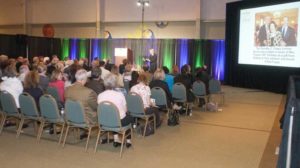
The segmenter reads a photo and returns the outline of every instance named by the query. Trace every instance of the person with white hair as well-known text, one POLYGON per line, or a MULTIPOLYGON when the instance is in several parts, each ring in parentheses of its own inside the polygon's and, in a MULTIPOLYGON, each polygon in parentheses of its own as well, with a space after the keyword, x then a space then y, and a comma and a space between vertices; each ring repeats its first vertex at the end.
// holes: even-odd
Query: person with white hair
POLYGON ((30 71, 28 65, 21 65, 19 69, 19 76, 18 77, 21 82, 24 82, 25 77, 28 72, 30 71))
MULTIPOLYGON (((121 125, 124 126, 134 122, 134 120, 131 116, 127 114, 127 105, 125 97, 122 93, 115 90, 117 86, 117 79, 116 75, 112 74, 108 74, 104 79, 104 83, 105 87, 107 90, 103 92, 98 95, 98 104, 102 103, 100 102, 108 101, 114 104, 117 108, 118 109, 121 121, 121 125)), ((114 145, 115 147, 119 146, 121 141, 120 140, 117 134, 115 134, 114 137, 114 145)), ((130 147, 131 145, 131 137, 128 137, 127 141, 126 139, 126 147, 130 147)))
MULTIPOLYGON (((78 69, 80 70, 77 70, 75 75, 76 81, 74 84, 66 88, 65 93, 65 97, 66 101, 68 99, 78 101, 82 104, 85 110, 85 114, 86 120, 89 124, 93 124, 97 123, 97 112, 96 114, 98 104, 97 103, 97 95, 92 89, 85 87, 88 78, 87 75, 87 71, 83 69, 78 69)), ((82 134, 84 135, 81 135, 81 138, 85 137, 86 134, 82 134)))

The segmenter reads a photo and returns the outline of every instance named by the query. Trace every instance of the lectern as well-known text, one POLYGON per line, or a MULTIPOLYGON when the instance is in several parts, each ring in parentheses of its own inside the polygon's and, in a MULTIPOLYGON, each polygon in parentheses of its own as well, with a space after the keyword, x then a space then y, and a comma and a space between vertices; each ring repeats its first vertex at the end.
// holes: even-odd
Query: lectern
POLYGON ((122 64, 123 59, 127 59, 128 60, 127 62, 131 64, 133 63, 133 53, 131 49, 127 48, 115 48, 115 65, 120 66, 118 65, 122 64))

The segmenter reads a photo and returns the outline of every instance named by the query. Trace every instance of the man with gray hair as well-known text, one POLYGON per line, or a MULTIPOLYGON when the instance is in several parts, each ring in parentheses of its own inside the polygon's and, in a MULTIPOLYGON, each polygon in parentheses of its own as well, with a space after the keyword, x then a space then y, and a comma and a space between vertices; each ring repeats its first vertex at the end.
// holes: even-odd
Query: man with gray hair
POLYGON ((83 104, 86 120, 89 124, 95 124, 97 121, 97 112, 96 114, 97 108, 97 94, 92 90, 84 86, 86 84, 87 80, 87 71, 83 69, 78 69, 75 75, 76 81, 74 84, 66 88, 65 94, 65 98, 66 100, 68 99, 78 101, 83 104))

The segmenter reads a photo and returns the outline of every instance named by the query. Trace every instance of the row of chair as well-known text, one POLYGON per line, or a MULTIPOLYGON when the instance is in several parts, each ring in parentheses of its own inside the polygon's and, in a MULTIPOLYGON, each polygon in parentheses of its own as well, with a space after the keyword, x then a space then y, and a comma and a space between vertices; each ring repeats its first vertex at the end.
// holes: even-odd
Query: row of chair
MULTIPOLYGON (((2 117, 1 121, 0 134, 1 134, 5 121, 9 118, 14 118, 20 121, 17 127, 17 137, 19 137, 22 130, 23 125, 26 120, 34 121, 36 123, 40 123, 37 133, 37 142, 39 142, 46 124, 54 124, 54 126, 58 125, 62 127, 58 143, 61 144, 65 126, 66 128, 65 134, 62 145, 64 147, 70 128, 79 128, 87 130, 88 134, 85 151, 87 151, 91 132, 93 128, 97 127, 99 128, 95 150, 96 151, 100 136, 103 132, 107 132, 109 137, 109 132, 116 132, 122 135, 122 142, 120 156, 122 156, 122 154, 124 139, 130 135, 132 135, 132 128, 131 124, 126 126, 122 127, 119 112, 115 105, 110 102, 104 102, 100 103, 97 110, 98 118, 98 124, 90 124, 85 121, 85 116, 84 109, 81 103, 73 100, 66 100, 64 114, 61 114, 58 107, 57 102, 51 95, 47 94, 41 96, 39 101, 40 109, 40 113, 32 96, 27 93, 23 93, 19 96, 20 108, 20 112, 17 107, 14 98, 10 93, 4 91, 0 93, 0 99, 2 107, 1 113, 2 117), (131 129, 130 133, 126 133, 128 129, 131 129)), ((130 93, 126 98, 129 112, 134 118, 140 118, 145 120, 145 124, 143 136, 145 136, 146 127, 151 121, 155 125, 155 114, 147 115, 145 113, 141 97, 135 93, 130 93)))

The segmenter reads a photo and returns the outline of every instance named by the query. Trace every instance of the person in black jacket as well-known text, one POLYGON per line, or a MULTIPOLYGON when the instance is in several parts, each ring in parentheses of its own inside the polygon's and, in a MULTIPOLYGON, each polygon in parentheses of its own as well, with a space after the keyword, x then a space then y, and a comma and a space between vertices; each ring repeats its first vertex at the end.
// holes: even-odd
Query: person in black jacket
POLYGON ((136 71, 132 71, 131 75, 131 79, 129 83, 129 89, 131 89, 131 87, 132 87, 137 84, 138 84, 139 73, 136 71))
POLYGON ((181 83, 185 86, 187 95, 187 100, 188 102, 192 102, 196 99, 195 98, 192 92, 191 91, 193 82, 194 82, 192 75, 190 73, 190 66, 187 64, 185 65, 181 68, 181 74, 177 75, 174 79, 174 83, 181 83))
POLYGON ((169 89, 168 84, 164 81, 165 77, 165 74, 163 70, 161 69, 157 69, 154 74, 153 79, 150 83, 149 85, 151 89, 155 87, 159 87, 163 89, 165 91, 167 99, 167 103, 169 108, 171 107, 171 103, 173 103, 173 100, 171 92, 169 89))
POLYGON ((29 93, 34 99, 36 103, 37 107, 39 107, 39 100, 40 98, 43 94, 43 90, 39 87, 39 83, 40 77, 37 71, 31 71, 27 73, 24 80, 24 90, 22 91, 29 93))
POLYGON ((98 95, 104 91, 105 91, 104 81, 101 78, 101 72, 102 72, 100 68, 101 67, 96 67, 91 70, 91 79, 84 85, 87 87, 91 89, 96 92, 97 96, 98 95))

